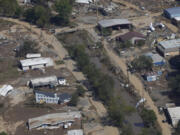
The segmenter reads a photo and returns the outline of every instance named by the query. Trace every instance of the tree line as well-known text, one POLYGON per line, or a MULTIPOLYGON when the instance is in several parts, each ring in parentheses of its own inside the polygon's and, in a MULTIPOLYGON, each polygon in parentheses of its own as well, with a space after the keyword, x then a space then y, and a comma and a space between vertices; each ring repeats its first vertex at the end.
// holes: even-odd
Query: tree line
POLYGON ((0 0, 0 15, 2 16, 9 17, 20 18, 25 20, 40 27, 46 27, 50 24, 61 25, 65 25, 69 24, 69 18, 71 14, 72 10, 72 5, 73 7, 74 0, 56 0, 52 8, 48 6, 48 0, 32 0, 33 6, 33 7, 28 8, 24 8, 19 6, 17 0, 0 0), (55 13, 52 12, 54 11, 55 13))

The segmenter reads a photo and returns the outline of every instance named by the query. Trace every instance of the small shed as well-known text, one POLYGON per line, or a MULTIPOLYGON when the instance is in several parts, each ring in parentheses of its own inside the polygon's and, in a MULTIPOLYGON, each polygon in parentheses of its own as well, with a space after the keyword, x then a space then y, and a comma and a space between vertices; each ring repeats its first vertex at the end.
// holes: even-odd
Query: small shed
POLYGON ((55 65, 54 64, 53 60, 50 58, 40 57, 42 58, 34 58, 30 59, 20 60, 20 66, 23 71, 29 70, 32 69, 36 69, 48 67, 55 65))
POLYGON ((155 54, 150 52, 146 53, 145 56, 147 56, 151 58, 153 62, 153 65, 156 66, 163 66, 165 63, 165 59, 163 57, 156 53, 155 54))
POLYGON ((93 0, 75 0, 76 3, 81 4, 88 4, 93 2, 93 0))
POLYGON ((66 79, 62 77, 58 77, 58 79, 57 77, 59 85, 65 85, 63 86, 67 85, 67 80, 66 79))
POLYGON ((26 57, 27 59, 32 58, 40 58, 41 56, 41 54, 39 53, 35 53, 31 54, 33 53, 30 53, 26 54, 26 57))

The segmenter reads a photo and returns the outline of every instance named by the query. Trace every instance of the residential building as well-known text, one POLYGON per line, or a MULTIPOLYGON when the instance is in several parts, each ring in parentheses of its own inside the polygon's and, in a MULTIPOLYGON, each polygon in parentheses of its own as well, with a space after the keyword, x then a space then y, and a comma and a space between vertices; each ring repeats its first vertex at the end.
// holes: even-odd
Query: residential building
POLYGON ((122 28, 129 28, 127 29, 131 28, 132 24, 131 22, 126 19, 106 19, 99 21, 98 24, 101 29, 104 28, 114 28, 116 29, 119 28, 117 29, 122 28))
POLYGON ((159 42, 158 47, 157 45, 157 49, 159 52, 160 53, 164 56, 172 56, 179 55, 180 53, 180 39, 175 39, 173 40, 163 41, 159 42))
POLYGON ((48 92, 40 91, 36 90, 34 91, 35 95, 36 103, 42 103, 57 104, 63 104, 67 103, 71 100, 71 96, 69 94, 65 93, 60 94, 48 92))
POLYGON ((156 53, 156 54, 149 52, 144 55, 147 56, 151 58, 153 62, 153 65, 156 66, 163 66, 165 63, 165 59, 163 57, 156 53))
POLYGON ((167 108, 168 115, 171 121, 171 123, 173 127, 177 127, 177 125, 180 120, 180 107, 169 107, 171 108, 167 108))
POLYGON ((42 57, 40 58, 36 58, 30 59, 20 60, 20 66, 23 71, 29 70, 32 69, 36 69, 48 67, 55 65, 54 64, 53 60, 50 58, 46 58, 42 57))
POLYGON ((115 39, 122 42, 130 41, 133 45, 138 43, 138 41, 145 41, 145 36, 143 34, 136 32, 130 32, 126 33, 123 35, 121 35, 115 39))
POLYGON ((174 8, 169 8, 164 10, 164 14, 167 18, 172 19, 175 17, 180 17, 180 7, 172 7, 174 8))
POLYGON ((73 111, 73 112, 56 113, 49 114, 33 118, 29 119, 27 125, 28 123, 28 129, 30 130, 36 128, 38 129, 47 128, 49 129, 58 128, 65 125, 66 124, 70 123, 72 124, 78 120, 82 119, 81 118, 81 112, 77 111, 73 111))
POLYGON ((75 130, 71 130, 67 131, 67 135, 83 135, 83 130, 81 129, 77 129, 75 130))

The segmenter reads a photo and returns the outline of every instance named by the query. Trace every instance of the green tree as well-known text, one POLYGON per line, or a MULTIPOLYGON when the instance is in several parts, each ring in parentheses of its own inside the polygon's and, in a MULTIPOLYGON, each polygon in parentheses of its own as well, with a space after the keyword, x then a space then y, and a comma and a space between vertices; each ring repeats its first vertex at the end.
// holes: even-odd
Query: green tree
POLYGON ((25 57, 27 53, 37 53, 38 51, 37 43, 34 42, 29 40, 25 40, 23 45, 19 47, 19 48, 16 53, 16 57, 25 57))
POLYGON ((73 93, 72 97, 69 103, 67 104, 70 106, 76 106, 78 101, 78 98, 79 96, 77 92, 76 92, 74 93, 73 93))
POLYGON ((143 56, 143 55, 139 57, 134 59, 131 63, 133 67, 134 68, 138 71, 147 70, 151 70, 153 66, 153 63, 151 58, 147 56, 143 56))
POLYGON ((34 24, 38 25, 39 27, 43 27, 48 25, 49 23, 50 17, 50 13, 49 9, 44 8, 46 7, 40 6, 36 6, 34 7, 29 9, 25 11, 24 16, 26 21, 27 21, 34 24))
POLYGON ((0 135, 8 135, 4 132, 0 132, 0 135))
POLYGON ((115 126, 122 127, 123 125, 124 115, 122 111, 121 112, 121 107, 120 106, 116 100, 117 99, 112 99, 109 104, 108 106, 109 106, 108 110, 109 116, 112 121, 112 122, 115 126))
POLYGON ((73 2, 72 0, 56 0, 55 5, 55 9, 58 13, 58 15, 56 17, 55 21, 56 21, 55 23, 59 25, 67 25, 69 22, 69 18, 71 14, 72 10, 72 6, 73 2))
POLYGON ((19 17, 21 13, 21 11, 20 7, 17 2, 16 0, 0 0, 0 13, 2 16, 19 17))
POLYGON ((132 44, 128 39, 128 41, 122 42, 118 42, 117 47, 118 49, 122 49, 129 48, 133 45, 132 44))
POLYGON ((180 94, 180 82, 179 84, 180 80, 180 74, 176 74, 175 76, 171 77, 170 76, 169 82, 170 83, 168 83, 170 88, 172 88, 172 90, 179 94, 180 94))
POLYGON ((176 128, 175 127, 175 131, 174 135, 180 135, 180 121, 179 121, 176 128))
POLYGON ((78 95, 83 97, 85 93, 85 89, 80 85, 78 86, 77 87, 77 91, 78 95))
POLYGON ((144 108, 141 112, 141 116, 144 122, 144 124, 147 128, 148 127, 154 126, 157 119, 157 118, 153 110, 148 110, 144 108))

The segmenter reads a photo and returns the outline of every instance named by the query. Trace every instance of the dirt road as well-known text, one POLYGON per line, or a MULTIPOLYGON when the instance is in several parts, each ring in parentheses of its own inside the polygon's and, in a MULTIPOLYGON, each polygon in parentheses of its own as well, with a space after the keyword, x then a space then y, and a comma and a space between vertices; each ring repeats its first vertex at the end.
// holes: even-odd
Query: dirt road
MULTIPOLYGON (((149 92, 146 92, 141 81, 142 80, 138 80, 140 79, 134 75, 129 73, 129 80, 132 85, 134 85, 135 88, 138 92, 140 96, 145 98, 147 102, 146 101, 147 106, 148 106, 156 113, 157 119, 158 122, 162 130, 162 134, 165 135, 171 135, 171 129, 170 125, 169 125, 166 123, 162 123, 162 120, 166 119, 161 115, 159 113, 157 108, 154 104, 154 103, 148 93, 149 92)), ((124 75, 128 77, 127 74, 127 67, 124 60, 117 55, 109 48, 108 49, 108 44, 105 40, 104 43, 103 41, 104 47, 109 57, 115 65, 116 66, 122 69, 122 70, 124 74, 124 75)))
MULTIPOLYGON (((38 28, 35 26, 30 26, 30 24, 22 21, 17 20, 19 19, 5 18, 1 18, 12 22, 14 22, 25 27, 29 29, 33 32, 37 34, 42 40, 42 42, 46 42, 52 45, 53 46, 55 51, 60 58, 60 59, 64 59, 68 54, 68 53, 61 43, 57 40, 55 36, 51 34, 48 34, 44 31, 39 28, 38 28)), ((70 59, 64 61, 66 66, 72 73, 76 78, 78 81, 85 80, 85 79, 84 75, 80 72, 75 72, 74 70, 76 67, 75 68, 76 62, 70 59)))

